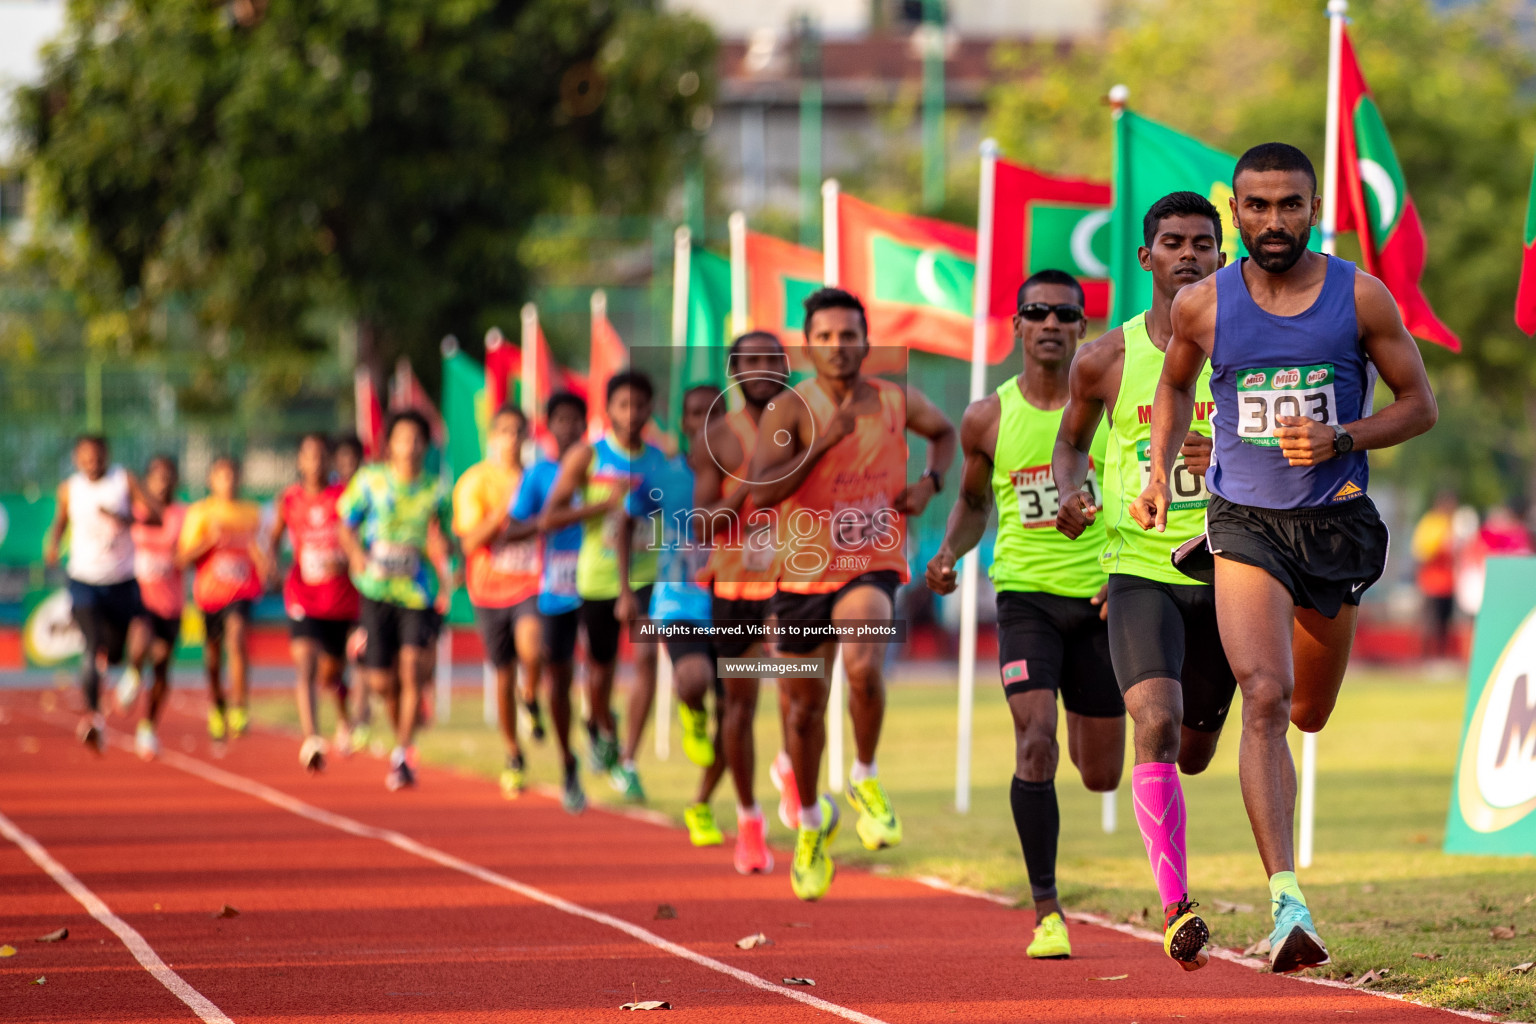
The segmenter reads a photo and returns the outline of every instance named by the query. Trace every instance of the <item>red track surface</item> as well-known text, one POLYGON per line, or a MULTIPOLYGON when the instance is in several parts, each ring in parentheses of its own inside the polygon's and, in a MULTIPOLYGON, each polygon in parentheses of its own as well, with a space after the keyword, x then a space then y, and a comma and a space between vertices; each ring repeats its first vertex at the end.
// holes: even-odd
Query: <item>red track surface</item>
MULTIPOLYGON (((486 781, 427 768, 416 792, 386 793, 381 763, 368 757, 334 763, 321 778, 304 777, 291 738, 249 735, 215 763, 194 719, 173 715, 161 732, 170 756, 146 765, 116 746, 100 759, 73 741, 71 716, 42 712, 37 693, 0 693, 0 811, 127 922, 183 980, 234 1021, 585 1021, 614 1016, 631 998, 670 1000, 674 1016, 700 1021, 834 1021, 840 1017, 787 995, 802 992, 868 1019, 890 1022, 1161 1021, 1260 1022, 1449 1022, 1463 1018, 1361 993, 1305 984, 1220 961, 1191 976, 1176 969, 1154 943, 1083 924, 1073 925, 1074 959, 1031 963, 1023 956, 1033 915, 900 880, 844 870, 821 904, 802 904, 789 893, 786 852, 768 878, 740 878, 731 868, 729 848, 694 851, 679 832, 595 809, 574 820, 541 795, 508 805, 486 781), (606 924, 540 901, 518 883, 677 944, 670 951, 606 924), (294 812, 316 808, 391 834, 356 835, 294 812), (742 952, 734 940, 760 930, 775 944, 742 952), (262 799, 255 783, 304 803, 284 808, 262 799), (815 988, 787 990, 784 977, 812 977, 815 988), (661 902, 676 907, 676 920, 653 919, 661 902), (226 902, 241 910, 235 919, 211 916, 226 902), (689 961, 685 949, 727 969, 689 961), (767 982, 756 988, 729 967, 767 982)), ((0 840, 0 938, 20 952, 0 962, 0 1016, 9 1021, 193 1021, 198 1016, 138 963, 128 949, 15 844, 0 840), (43 945, 32 939, 67 924, 69 940, 43 945)))

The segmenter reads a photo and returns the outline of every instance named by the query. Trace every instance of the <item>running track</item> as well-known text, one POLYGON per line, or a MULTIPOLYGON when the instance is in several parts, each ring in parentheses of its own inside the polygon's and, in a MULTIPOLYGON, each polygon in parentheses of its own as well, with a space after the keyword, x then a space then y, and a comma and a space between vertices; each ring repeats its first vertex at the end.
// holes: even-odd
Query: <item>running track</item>
POLYGON ((35 691, 0 695, 0 938, 20 951, 0 963, 1 1016, 10 1021, 336 1021, 575 1022, 613 1017, 632 998, 669 1000, 676 1018, 713 1022, 1168 1021, 1275 1024, 1328 1021, 1448 1023, 1466 1018, 1343 989, 1306 984, 1219 960, 1193 976, 1175 969, 1155 943, 1105 928, 1076 923, 1071 961, 1031 963, 1024 957, 1033 915, 904 880, 842 870, 827 901, 803 905, 789 894, 786 852, 771 877, 742 879, 731 869, 729 848, 694 851, 679 831, 596 809, 574 820, 543 794, 508 805, 487 782, 427 767, 416 792, 386 793, 381 762, 368 757, 336 762, 318 779, 302 775, 290 737, 256 732, 213 761, 196 719, 171 709, 161 735, 168 754, 147 765, 126 752, 123 732, 101 759, 74 742, 72 715, 43 711, 35 691), (743 952, 733 942, 761 930, 774 945, 743 952), (69 940, 45 945, 32 940, 63 925, 69 940), (814 988, 784 986, 785 977, 812 977, 814 988), (676 907, 676 919, 654 919, 662 902, 676 907), (234 919, 212 916, 226 902, 241 911, 234 919))

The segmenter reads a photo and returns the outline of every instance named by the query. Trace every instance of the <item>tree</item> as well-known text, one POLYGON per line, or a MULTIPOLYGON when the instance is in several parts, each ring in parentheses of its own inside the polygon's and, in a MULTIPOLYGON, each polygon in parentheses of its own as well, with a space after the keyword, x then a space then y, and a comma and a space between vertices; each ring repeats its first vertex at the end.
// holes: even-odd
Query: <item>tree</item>
MULTIPOLYGON (((1424 347, 1443 413, 1437 429, 1402 449, 1374 457, 1383 472, 1424 493, 1446 485, 1484 503, 1524 491, 1536 498, 1536 353, 1512 323, 1524 208, 1536 135, 1532 96, 1522 88, 1536 73, 1536 62, 1516 27, 1531 20, 1529 0, 1481 0, 1440 11, 1426 0, 1352 0, 1350 32, 1426 228, 1430 256, 1423 286, 1437 312, 1463 338, 1462 356, 1424 347)), ((1111 85, 1126 83, 1133 108, 1233 153, 1276 138, 1309 151, 1322 172, 1328 28, 1322 1, 1126 0, 1114 8, 1110 30, 1100 39, 1066 49, 1049 46, 1014 48, 999 53, 997 64, 1009 77, 993 94, 989 110, 993 129, 1008 157, 1049 170, 1108 178, 1111 166, 1110 116, 1104 98, 1111 85)), ((1340 255, 1359 254, 1352 236, 1341 237, 1340 255)))
POLYGON ((171 295, 187 295, 205 324, 249 352, 314 348, 322 342, 320 326, 339 314, 357 321, 360 355, 377 367, 401 351, 430 355, 443 333, 479 334, 482 311, 520 303, 528 281, 517 248, 537 214, 551 209, 645 210, 663 199, 676 167, 696 149, 713 94, 714 39, 706 26, 691 17, 660 13, 649 0, 99 0, 72 0, 64 39, 46 57, 43 81, 17 96, 32 175, 57 222, 76 228, 78 272, 145 333, 150 311, 171 295))

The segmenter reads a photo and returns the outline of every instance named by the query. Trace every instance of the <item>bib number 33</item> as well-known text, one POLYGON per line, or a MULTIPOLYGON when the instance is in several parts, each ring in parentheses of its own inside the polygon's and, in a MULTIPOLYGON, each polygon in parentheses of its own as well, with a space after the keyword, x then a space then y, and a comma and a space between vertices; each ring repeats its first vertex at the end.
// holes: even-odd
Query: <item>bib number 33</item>
POLYGON ((1284 368, 1263 368, 1241 371, 1237 381, 1237 433, 1242 442, 1275 448, 1280 440, 1272 435, 1280 417, 1303 416, 1331 426, 1339 424, 1335 396, 1333 364, 1320 365, 1284 368))

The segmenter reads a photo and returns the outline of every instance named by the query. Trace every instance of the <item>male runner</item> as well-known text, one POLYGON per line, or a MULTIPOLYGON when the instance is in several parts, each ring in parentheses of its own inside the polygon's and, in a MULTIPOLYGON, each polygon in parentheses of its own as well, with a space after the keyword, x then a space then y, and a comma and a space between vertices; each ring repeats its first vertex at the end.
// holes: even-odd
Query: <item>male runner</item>
MULTIPOLYGON (((570 747, 571 691, 581 600, 577 592, 577 562, 582 542, 582 526, 573 524, 558 530, 540 533, 542 574, 537 606, 542 625, 541 655, 548 684, 550 717, 562 755, 562 805, 568 813, 579 814, 587 806, 577 761, 570 747)), ((587 428, 587 404, 582 398, 569 392, 559 392, 548 398, 545 421, 557 447, 555 460, 541 456, 524 473, 510 513, 515 522, 537 524, 546 509, 563 457, 585 436, 587 428)))
MULTIPOLYGON (((1057 489, 1051 478, 1051 458, 1069 393, 1068 377, 1076 347, 1086 333, 1083 289, 1071 275, 1047 268, 1028 277, 1019 290, 1013 328, 1023 354, 1023 371, 968 408, 960 425, 963 462, 960 493, 949 519, 943 543, 927 567, 927 584, 936 594, 951 594, 957 589, 956 562, 982 540, 995 499, 999 521, 990 573, 996 592, 999 656, 1004 694, 1014 723, 1015 767, 1009 799, 1035 902, 1037 924, 1026 954, 1032 958, 1066 958, 1072 951, 1055 883, 1060 817, 1054 782, 1058 760, 1056 692, 1066 710, 1069 755, 1090 792, 1113 792, 1124 768, 1124 706, 1111 663, 1107 631, 1101 612, 1103 525, 1095 521, 1074 540, 1056 531, 1057 489)), ((1098 495, 1095 470, 1104 467, 1105 435, 1101 428, 1092 437, 1092 462, 1084 488, 1098 495)))
POLYGON ((526 789, 525 765, 517 734, 517 666, 521 664, 525 701, 536 722, 535 737, 543 737, 536 695, 543 627, 536 608, 541 574, 540 551, 535 524, 512 520, 510 511, 522 479, 521 450, 527 431, 526 418, 518 407, 506 404, 494 415, 487 438, 485 458, 462 473, 453 491, 454 528, 466 557, 466 583, 490 663, 496 676, 498 717, 508 756, 499 782, 504 798, 515 799, 526 789))
POLYGON ((444 562, 428 556, 429 529, 434 520, 446 536, 451 516, 449 494, 438 478, 422 472, 429 432, 425 418, 411 409, 392 413, 385 428, 385 462, 360 468, 339 499, 340 541, 347 552, 353 581, 361 596, 361 622, 367 638, 362 660, 372 688, 385 700, 394 727, 396 744, 391 753, 386 785, 391 791, 414 786, 416 779, 408 757, 417 724, 420 696, 428 678, 425 669, 426 651, 433 641, 431 615, 446 613, 452 587, 444 562))
MULTIPOLYGON (((577 587, 582 600, 581 621, 586 631, 590 661, 588 675, 592 719, 588 724, 596 770, 609 772, 611 784, 633 803, 646 799, 634 760, 655 693, 655 644, 635 644, 636 677, 629 704, 629 724, 622 753, 616 738, 617 723, 610 704, 621 627, 614 613, 620 590, 617 547, 627 498, 644 475, 656 472, 666 456, 641 437, 652 412, 654 389, 647 375, 628 369, 610 378, 605 399, 611 431, 596 443, 575 445, 564 457, 541 528, 550 533, 579 520, 584 534, 577 564, 577 587)), ((649 607, 656 566, 655 551, 634 551, 631 581, 640 609, 649 607)))
MULTIPOLYGON (((359 659, 363 641, 362 629, 354 628, 348 637, 347 660, 357 666, 359 684, 348 687, 348 722, 350 734, 350 752, 354 753, 367 748, 371 740, 370 722, 371 718, 370 687, 363 683, 359 659)), ((332 483, 338 484, 344 490, 364 461, 364 449, 360 438, 354 433, 344 433, 335 437, 332 464, 332 483)))
MULTIPOLYGON (((777 508, 789 540, 771 610, 780 623, 824 628, 830 623, 891 621, 896 588, 909 577, 904 551, 906 515, 919 515, 939 489, 956 450, 955 428, 921 392, 860 373, 870 349, 864 306, 854 295, 836 288, 823 288, 805 299, 807 350, 816 374, 793 389, 798 398, 775 401, 762 417, 750 475, 751 498, 762 508, 777 508), (906 483, 908 429, 929 441, 927 468, 916 482, 906 483)), ((825 732, 828 680, 814 677, 783 681, 791 700, 786 741, 800 796, 797 846, 791 868, 792 888, 801 899, 815 900, 827 893, 835 870, 826 849, 839 824, 834 801, 816 792, 825 732)), ((876 755, 885 702, 883 675, 884 642, 861 641, 843 646, 856 748, 846 799, 860 813, 856 829, 867 850, 897 845, 902 839, 901 825, 877 776, 876 755)), ((818 656, 830 667, 838 644, 821 637, 780 639, 778 652, 793 657, 818 656)))
POLYGON ((108 667, 122 662, 131 621, 140 613, 140 595, 134 572, 134 552, 130 531, 134 502, 146 508, 146 522, 158 522, 162 506, 121 466, 109 465, 107 443, 100 435, 83 435, 76 440, 72 456, 77 471, 59 485, 56 494, 56 513, 45 540, 44 557, 47 566, 57 565, 64 531, 70 529, 71 543, 66 569, 73 616, 84 638, 80 683, 86 706, 77 733, 82 743, 100 753, 105 749, 105 723, 100 708, 101 679, 108 667))
POLYGON ((326 746, 319 733, 317 686, 334 694, 339 715, 333 744, 340 757, 351 752, 345 672, 348 639, 359 615, 359 596, 349 577, 347 555, 340 542, 337 503, 345 488, 330 482, 330 443, 323 434, 313 433, 302 438, 297 455, 298 480, 281 494, 266 543, 270 565, 278 565, 278 546, 285 530, 289 535, 295 556, 283 586, 283 602, 290 621, 291 651, 297 670, 295 693, 303 741, 298 759, 308 772, 324 769, 326 746))
POLYGON ((130 529, 134 547, 134 565, 144 614, 137 620, 129 640, 129 667, 118 687, 118 706, 125 711, 132 707, 146 657, 150 663, 154 681, 143 699, 143 707, 135 734, 135 751, 143 760, 152 760, 160 750, 156 729, 169 688, 170 663, 180 634, 185 595, 184 571, 176 564, 176 554, 187 507, 176 501, 178 472, 175 460, 168 456, 152 457, 145 471, 144 486, 152 498, 161 504, 160 523, 151 523, 149 510, 143 506, 135 507, 135 521, 130 529))
MULTIPOLYGON (((1070 372, 1070 392, 1053 458, 1054 477, 1061 496, 1056 528, 1071 538, 1082 534, 1104 512, 1107 541, 1101 564, 1110 573, 1106 598, 1111 659, 1134 729, 1133 805, 1165 913, 1165 951, 1189 971, 1208 961, 1206 924, 1191 910, 1188 894, 1183 800, 1177 771, 1194 775, 1209 765, 1236 686, 1217 635, 1212 588, 1194 583, 1171 566, 1169 546, 1202 533, 1207 496, 1202 480, 1209 457, 1209 437, 1194 431, 1185 436, 1177 471, 1178 501, 1172 506, 1166 538, 1149 535, 1131 523, 1126 507, 1146 479, 1152 400, 1171 330, 1169 310, 1179 289, 1212 275, 1223 262, 1219 213, 1202 195, 1179 191, 1159 199, 1144 216, 1144 245, 1137 251, 1141 266, 1153 275, 1152 308, 1080 349, 1070 372), (1104 412, 1111 422, 1102 502, 1085 489, 1089 447, 1104 412)), ((1198 431, 1208 431, 1211 406, 1207 384, 1202 380, 1198 431)))
MULTIPOLYGON (((775 591, 778 572, 776 542, 771 512, 758 509, 749 497, 749 465, 757 445, 758 428, 767 405, 786 388, 789 375, 787 357, 776 335, 758 330, 736 337, 728 355, 728 370, 743 406, 712 420, 689 454, 695 476, 694 503, 700 512, 699 538, 713 547, 706 569, 712 591, 711 619, 718 628, 748 629, 768 621, 768 602, 775 591)), ((755 743, 753 728, 761 681, 748 677, 724 678, 723 715, 718 727, 720 760, 729 767, 738 797, 735 865, 742 874, 771 871, 772 857, 766 845, 766 824, 754 795, 755 743)), ((750 634, 727 638, 717 634, 712 643, 718 658, 762 656, 765 646, 750 634)), ((786 754, 780 805, 786 827, 796 829, 800 802, 786 754)), ((706 808, 712 785, 699 794, 706 808)))
POLYGON ((1181 294, 1172 307, 1172 336, 1153 408, 1151 478, 1131 509, 1141 526, 1163 530, 1174 501, 1169 483, 1177 445, 1195 405, 1195 386, 1209 358, 1211 390, 1218 409, 1205 537, 1213 562, 1219 631, 1244 697, 1239 769, 1244 800, 1269 882, 1276 923, 1270 939, 1272 969, 1284 973, 1329 962, 1295 877, 1292 836, 1296 781, 1285 733, 1291 721, 1304 731, 1320 731, 1331 713, 1349 659, 1360 596, 1384 572, 1388 534, 1367 494, 1367 451, 1399 444, 1432 428, 1438 412, 1420 355, 1386 286, 1347 261, 1310 252, 1306 248, 1321 205, 1312 164, 1301 151, 1279 142, 1251 148, 1235 165, 1231 211, 1250 256, 1181 294), (1372 414, 1370 363, 1393 392, 1394 401, 1372 414))
POLYGON ((208 470, 208 495, 188 508, 179 541, 177 562, 181 568, 194 567, 193 597, 204 617, 204 661, 210 697, 208 730, 215 744, 244 735, 249 719, 247 632, 252 604, 262 596, 267 569, 265 553, 257 542, 261 513, 256 503, 239 499, 240 467, 234 456, 215 457, 208 470), (231 700, 227 703, 221 678, 226 653, 229 665, 231 700))

